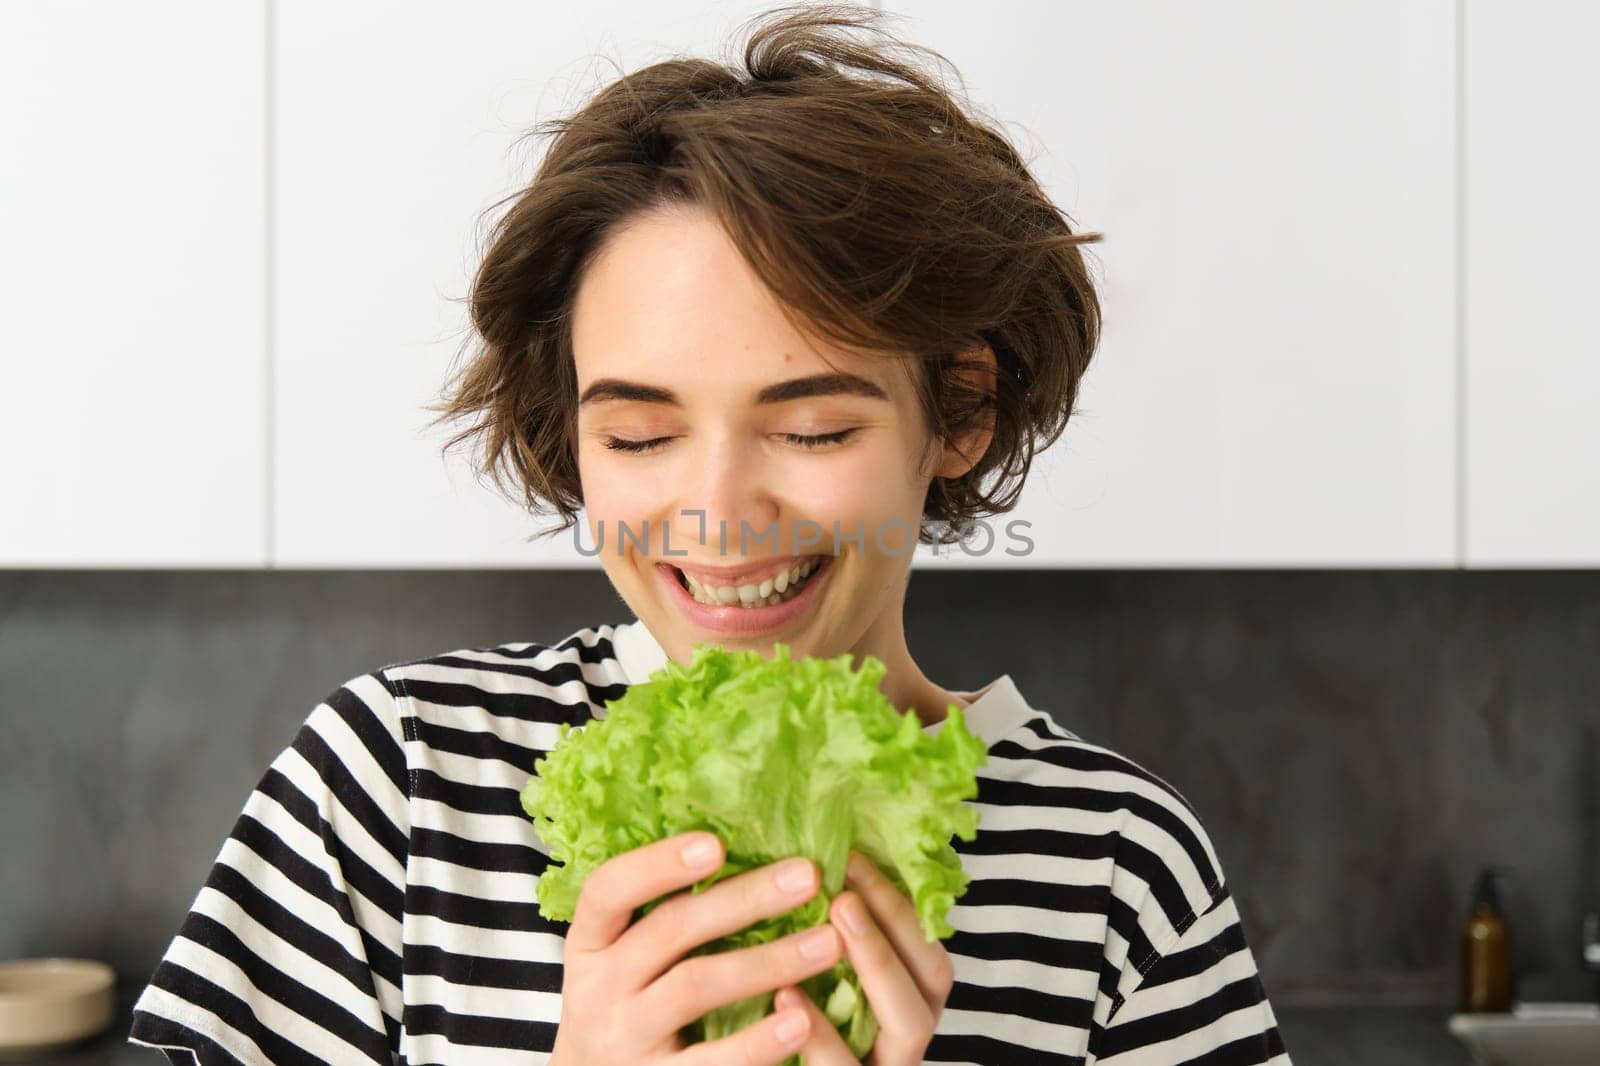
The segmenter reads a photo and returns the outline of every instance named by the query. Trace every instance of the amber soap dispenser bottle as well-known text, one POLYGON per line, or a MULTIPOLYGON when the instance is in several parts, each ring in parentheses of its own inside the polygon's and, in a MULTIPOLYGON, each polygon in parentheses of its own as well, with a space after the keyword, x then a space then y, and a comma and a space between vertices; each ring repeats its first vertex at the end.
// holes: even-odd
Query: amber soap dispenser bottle
POLYGON ((1514 993, 1509 929, 1501 908, 1495 880, 1498 870, 1485 867, 1479 874, 1472 909, 1461 926, 1460 989, 1460 1009, 1464 1012, 1506 1012, 1511 1010, 1514 993))

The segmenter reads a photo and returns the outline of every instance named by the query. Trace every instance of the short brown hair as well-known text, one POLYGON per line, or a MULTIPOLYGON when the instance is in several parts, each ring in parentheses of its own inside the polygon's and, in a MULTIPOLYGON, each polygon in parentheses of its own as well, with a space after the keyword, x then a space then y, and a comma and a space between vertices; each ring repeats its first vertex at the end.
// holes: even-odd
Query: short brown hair
POLYGON ((451 380, 452 391, 438 419, 477 418, 444 448, 481 434, 484 454, 477 468, 501 487, 504 467, 531 512, 560 513, 562 523, 535 536, 572 527, 583 502, 574 447, 577 394, 570 319, 579 280, 610 229, 635 214, 684 202, 709 209, 797 328, 857 350, 912 357, 921 406, 936 445, 978 424, 994 430, 985 454, 960 478, 933 478, 926 497, 920 543, 950 543, 964 521, 1013 508, 1034 455, 1061 436, 1099 335, 1101 309, 1078 245, 1100 240, 1100 233, 1076 234, 1002 133, 964 111, 944 84, 895 52, 921 53, 948 64, 941 54, 900 40, 878 27, 885 13, 860 6, 816 3, 775 8, 752 18, 741 69, 698 58, 672 58, 619 77, 571 116, 540 122, 529 135, 555 135, 533 178, 498 222, 470 289, 473 357, 451 380), (990 387, 974 389, 962 355, 988 342, 998 365, 990 387))

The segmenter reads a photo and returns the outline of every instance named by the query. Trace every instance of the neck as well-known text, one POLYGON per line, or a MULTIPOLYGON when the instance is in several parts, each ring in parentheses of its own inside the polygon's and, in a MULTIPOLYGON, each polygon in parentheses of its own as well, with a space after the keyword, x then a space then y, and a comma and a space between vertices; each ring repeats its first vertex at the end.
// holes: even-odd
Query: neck
POLYGON ((868 654, 882 661, 886 669, 879 688, 897 711, 913 711, 925 727, 943 722, 950 704, 965 708, 971 701, 955 695, 929 679, 920 669, 910 654, 904 631, 904 608, 905 594, 910 575, 909 568, 885 602, 884 609, 860 639, 849 649, 857 665, 868 654))

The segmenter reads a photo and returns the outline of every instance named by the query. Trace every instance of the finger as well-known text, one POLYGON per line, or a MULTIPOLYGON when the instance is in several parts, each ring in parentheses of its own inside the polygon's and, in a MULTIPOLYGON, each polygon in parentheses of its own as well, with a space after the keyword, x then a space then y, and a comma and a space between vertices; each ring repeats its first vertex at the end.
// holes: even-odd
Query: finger
POLYGON ((834 898, 830 918, 844 932, 845 950, 857 973, 862 989, 881 1025, 876 1045, 885 1051, 922 1053, 932 1036, 939 1009, 928 1003, 892 944, 876 925, 859 894, 847 889, 834 898))
POLYGON ((942 1010, 954 981, 953 964, 943 942, 927 940, 913 902, 862 853, 851 851, 846 871, 846 884, 861 896, 878 927, 893 945, 931 1009, 936 1012, 942 1010))
MULTIPOLYGON (((801 856, 749 870, 722 881, 699 893, 680 893, 664 901, 625 931, 616 943, 623 968, 621 976, 636 988, 644 987, 693 950, 720 937, 731 935, 765 918, 786 914, 815 896, 820 888, 820 874, 814 861, 801 856)), ((824 910, 819 903, 816 918, 820 918, 824 910)), ((774 982, 764 985, 763 990, 774 987, 774 982)))
POLYGON ((723 1066, 734 1063, 744 1066, 776 1066, 805 1046, 815 1027, 815 1019, 800 1010, 782 1010, 736 1032, 714 1040, 691 1045, 672 1059, 674 1066, 723 1066))
POLYGON ((804 1056, 805 1066, 858 1066, 858 1060, 830 1021, 804 991, 794 986, 788 986, 779 990, 775 998, 775 1006, 782 1011, 798 1007, 809 1020, 809 1038, 798 1048, 804 1056))
POLYGON ((824 924, 764 944, 684 958, 639 994, 639 1016, 682 1028, 716 1008, 768 992, 781 985, 797 983, 831 968, 843 957, 842 939, 830 925, 824 924))
POLYGON ((573 922, 565 940, 567 950, 596 951, 609 947, 627 928, 637 908, 679 888, 691 885, 721 868, 724 848, 713 833, 699 831, 672 836, 622 853, 601 864, 586 877, 575 908, 573 922), (710 843, 709 849, 702 852, 693 849, 710 843))

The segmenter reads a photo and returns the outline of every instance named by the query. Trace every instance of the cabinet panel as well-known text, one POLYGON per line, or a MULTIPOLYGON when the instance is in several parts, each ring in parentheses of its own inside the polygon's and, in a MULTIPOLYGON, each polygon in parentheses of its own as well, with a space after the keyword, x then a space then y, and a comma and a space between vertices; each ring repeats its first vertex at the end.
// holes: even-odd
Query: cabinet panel
POLYGON ((275 187, 277 191, 274 330, 277 392, 275 565, 294 567, 391 566, 595 566, 574 550, 571 533, 526 544, 523 539, 554 520, 529 515, 472 478, 465 446, 441 457, 448 429, 426 425, 468 325, 464 306, 487 220, 480 212, 527 181, 546 141, 514 143, 538 121, 567 113, 619 73, 678 51, 711 56, 758 3, 600 3, 582 6, 495 2, 402 6, 373 2, 326 4, 286 0, 276 4, 275 187))
POLYGON ((0 4, 0 281, 5 297, 5 412, 0 424, 0 567, 260 566, 265 560, 264 4, 154 0, 136 5, 0 4))
POLYGON ((1592 42, 1600 31, 1600 10, 1582 5, 1471 0, 1465 25, 1466 181, 1465 327, 1466 331, 1466 561, 1473 566, 1600 566, 1600 299, 1600 271, 1594 250, 1600 242, 1600 206, 1593 192, 1600 183, 1600 150, 1591 134, 1600 77, 1592 58, 1592 42))
POLYGON ((1447 566, 1455 564, 1455 20, 1451 3, 1197 4, 1145 0, 1004 5, 982 12, 957 0, 890 0, 898 31, 951 59, 976 103, 998 118, 1077 228, 1101 231, 1105 241, 1088 247, 1104 303, 1105 333, 1065 436, 1039 459, 1016 516, 1030 521, 1037 548, 1029 558, 948 556, 967 566, 1447 566))

